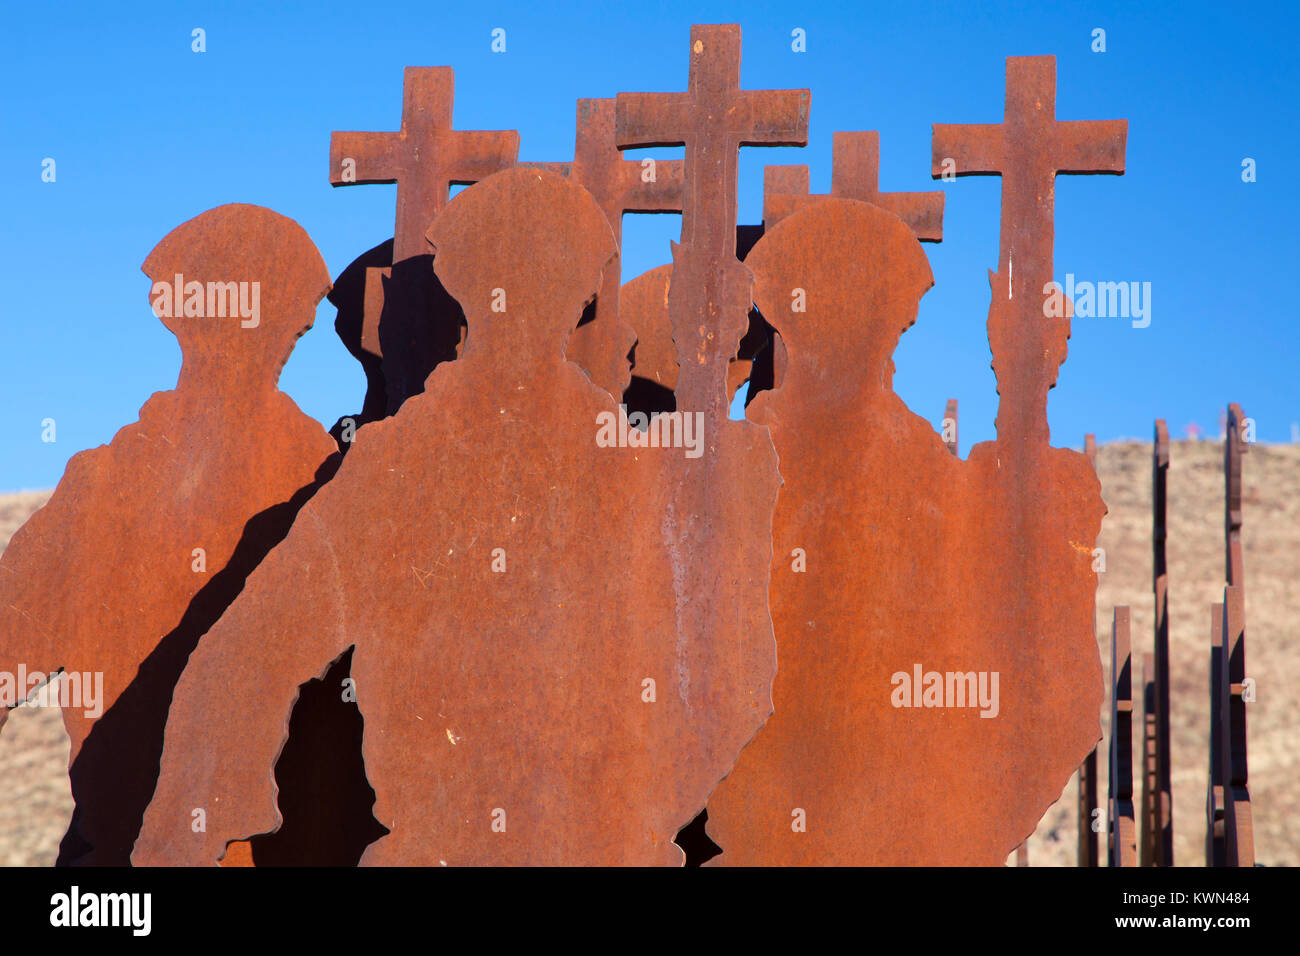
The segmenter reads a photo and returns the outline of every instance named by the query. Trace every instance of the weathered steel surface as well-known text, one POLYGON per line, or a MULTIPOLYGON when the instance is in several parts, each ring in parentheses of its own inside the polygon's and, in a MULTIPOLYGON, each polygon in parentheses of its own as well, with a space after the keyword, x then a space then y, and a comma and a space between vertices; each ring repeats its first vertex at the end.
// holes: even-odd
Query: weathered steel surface
MULTIPOLYGON (((728 504, 691 510, 675 496, 696 462, 681 448, 598 447, 599 416, 615 416, 616 402, 563 357, 563 344, 616 248, 605 216, 587 191, 545 171, 515 167, 457 195, 430 229, 439 276, 464 305, 471 329, 462 358, 435 371, 426 392, 407 401, 396 415, 362 429, 336 477, 312 502, 196 652, 175 692, 158 788, 133 858, 138 863, 213 863, 231 840, 271 830, 278 816, 270 775, 299 683, 355 644, 352 673, 363 718, 366 770, 376 792, 375 817, 392 832, 367 849, 363 864, 680 863, 673 841, 768 713, 775 652, 764 607, 770 544, 767 511, 742 505, 720 515, 750 533, 726 539, 734 558, 696 578, 702 525, 728 504), (237 708, 218 707, 231 686, 259 688, 237 708), (726 631, 700 609, 742 608, 726 631), (207 832, 192 833, 188 817, 193 807, 207 808, 207 832), (223 733, 210 733, 217 712, 223 733)), ((741 473, 713 491, 728 502, 752 486, 741 473)), ((705 432, 703 455, 719 453, 724 438, 705 432)))
MULTIPOLYGON (((332 469, 337 451, 327 432, 277 389, 276 381, 296 339, 312 326, 317 303, 331 286, 325 264, 306 233, 294 222, 262 207, 228 204, 204 213, 173 230, 150 254, 142 268, 155 285, 150 297, 161 320, 180 342, 183 363, 175 391, 155 393, 142 408, 139 421, 120 430, 110 444, 74 455, 50 502, 16 533, 0 561, 0 671, 62 669, 79 675, 103 673, 102 717, 72 706, 62 712, 71 740, 70 775, 77 808, 60 856, 65 863, 124 865, 153 788, 171 691, 194 646, 240 589, 246 576, 286 531, 297 510, 332 469), (211 283, 242 283, 249 317, 238 312, 240 290, 230 303, 211 283), (171 293, 176 283, 180 309, 171 309, 171 293)), ((243 694, 220 679, 212 689, 214 714, 228 714, 243 694)))
POLYGON ((1249 446, 1244 434, 1245 418, 1239 405, 1234 402, 1228 406, 1225 442, 1225 545, 1227 584, 1224 594, 1218 692, 1220 713, 1225 866, 1254 866, 1253 819, 1248 783, 1245 642, 1245 580, 1242 538, 1243 514, 1242 489, 1242 463, 1249 446))
POLYGON ((774 714, 709 801, 709 833, 723 850, 719 864, 1000 864, 1030 833, 1100 734, 1101 667, 1090 625, 1096 581, 1090 557, 1103 512, 1095 477, 1081 454, 1003 439, 974 446, 968 461, 953 456, 929 422, 911 412, 892 391, 892 353, 933 279, 923 249, 905 222, 867 203, 828 198, 783 220, 765 234, 746 259, 756 276, 755 301, 789 351, 781 387, 754 398, 748 417, 770 429, 784 480, 774 520, 771 607, 779 648, 774 714), (983 675, 987 706, 928 706, 917 670, 939 673, 940 695, 968 687, 943 673, 983 675), (1044 480, 1030 487, 1011 482, 1011 455, 1034 456, 1044 480), (1021 509, 1041 515, 1018 540, 1007 532, 1021 509), (793 309, 795 288, 805 293, 806 312, 793 309), (992 705, 992 674, 1000 685, 996 717, 992 705))
POLYGON ((455 357, 463 319, 457 305, 435 279, 425 231, 448 200, 452 185, 473 183, 516 162, 520 137, 516 131, 469 131, 453 129, 454 71, 448 67, 409 67, 405 70, 401 127, 397 132, 334 132, 331 137, 329 178, 332 185, 398 184, 392 267, 373 280, 380 283, 374 292, 367 290, 368 310, 362 338, 368 349, 382 355, 389 415, 409 397, 422 391, 429 372, 440 363, 455 357))
POLYGON ((1132 697, 1130 608, 1118 605, 1114 610, 1112 634, 1110 767, 1108 781, 1108 860, 1111 867, 1136 866, 1138 861, 1135 813, 1133 804, 1132 697))
MULTIPOLYGON (((678 378, 678 364, 668 307, 672 265, 664 265, 648 271, 624 284, 620 294, 620 318, 632 328, 636 337, 632 375, 672 392, 676 390, 678 378)), ((754 361, 737 357, 728 363, 726 384, 727 394, 732 396, 749 376, 754 361)))
MULTIPOLYGON (((945 195, 940 191, 882 193, 879 188, 879 133, 875 131, 836 131, 833 138, 833 163, 831 197, 864 201, 888 210, 904 220, 921 241, 938 242, 942 240, 942 226, 945 195)), ((823 195, 810 195, 807 166, 786 167, 792 188, 781 189, 782 182, 765 180, 764 226, 769 229, 787 215, 827 197, 823 195)))
POLYGON ((1152 828, 1151 863, 1156 866, 1173 866, 1173 819, 1170 708, 1170 651, 1168 617, 1168 570, 1166 554, 1167 530, 1167 477, 1170 464, 1170 450, 1168 430, 1165 420, 1156 420, 1155 427, 1152 476, 1154 631, 1153 665, 1155 776, 1150 822, 1152 828))
POLYGON ((1210 699, 1209 762, 1206 807, 1206 867, 1218 867, 1226 865, 1224 778, 1225 774, 1224 754, 1225 750, 1224 718, 1226 695, 1223 688, 1225 669, 1223 653, 1224 615, 1224 604, 1211 604, 1210 623, 1209 693, 1210 699))
POLYGON ((1157 750, 1156 735, 1156 693, 1154 656, 1152 652, 1142 652, 1141 687, 1142 710, 1141 717, 1141 785, 1138 865, 1144 867, 1155 866, 1156 842, 1159 829, 1156 808, 1157 775, 1156 760, 1157 750))
MULTIPOLYGON (((681 212, 684 168, 681 160, 625 160, 615 140, 615 99, 578 99, 574 161, 570 163, 528 163, 523 165, 546 169, 570 178, 590 192, 605 213, 620 249, 622 244, 622 220, 625 213, 662 213, 681 212)), ((630 328, 619 319, 620 259, 618 252, 604 274, 593 306, 589 307, 590 318, 575 329, 566 348, 566 357, 584 369, 595 382, 617 398, 623 395, 631 378, 627 356, 635 340, 630 328)))
MULTIPOLYGON (((1077 866, 1082 867, 1095 867, 1100 866, 1097 812, 1098 806, 1098 765, 1097 750, 1095 746, 1079 767, 1077 785, 1077 866)), ((1096 468, 1096 437, 1090 433, 1085 435, 1084 453, 1095 474, 1096 468)))

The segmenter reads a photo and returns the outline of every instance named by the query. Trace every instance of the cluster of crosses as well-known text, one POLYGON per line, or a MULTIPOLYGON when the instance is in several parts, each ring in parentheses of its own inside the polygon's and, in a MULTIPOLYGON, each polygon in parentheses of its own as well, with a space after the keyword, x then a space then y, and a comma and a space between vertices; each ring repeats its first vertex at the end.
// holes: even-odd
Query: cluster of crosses
POLYGON ((1101 668, 1092 630, 1096 575, 1090 564, 1105 505, 1086 458, 1049 445, 1045 407, 1070 335, 1068 307, 1045 317, 1043 292, 1052 279, 1053 181, 1058 172, 1123 172, 1126 123, 1056 121, 1053 57, 1009 58, 1003 123, 935 126, 933 175, 1002 175, 1001 248, 991 287, 989 335, 1000 396, 996 437, 961 458, 892 392, 892 352, 934 279, 920 242, 942 239, 943 194, 880 192, 876 132, 836 133, 831 194, 810 196, 807 166, 768 167, 761 227, 737 225, 739 147, 807 144, 810 92, 742 90, 738 26, 692 27, 687 91, 580 100, 572 162, 518 163, 518 133, 454 130, 452 69, 407 69, 400 131, 333 134, 329 174, 334 184, 397 183, 395 237, 361 257, 335 282, 298 224, 258 206, 222 206, 176 228, 145 261, 149 278, 259 282, 262 314, 256 326, 179 315, 161 317, 183 344, 178 389, 155 395, 110 445, 75 456, 50 502, 15 537, 0 562, 1 667, 105 673, 105 713, 92 717, 66 705, 76 814, 60 853, 64 863, 681 864, 677 833, 704 811, 719 863, 999 863, 1026 837, 1100 736, 1101 668), (279 371, 325 292, 339 308, 338 332, 368 372, 366 406, 327 433, 275 387, 279 371), (703 447, 696 457, 669 443, 598 445, 596 422, 616 412, 639 380, 672 396, 652 420, 695 415, 703 447), (626 212, 681 212, 671 263, 622 284, 617 251, 626 212), (684 160, 627 160, 623 149, 684 145, 684 160), (746 420, 729 418, 732 395, 749 380, 746 420))

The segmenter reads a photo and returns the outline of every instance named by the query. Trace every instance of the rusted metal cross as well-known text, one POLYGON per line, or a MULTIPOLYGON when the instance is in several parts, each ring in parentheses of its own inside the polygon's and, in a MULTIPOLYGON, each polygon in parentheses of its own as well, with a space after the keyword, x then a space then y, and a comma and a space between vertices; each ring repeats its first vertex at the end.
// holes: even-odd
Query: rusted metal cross
MULTIPOLYGON (((945 197, 941 191, 882 193, 879 188, 879 168, 880 144, 878 131, 840 131, 834 133, 832 184, 829 196, 867 202, 890 211, 903 220, 921 241, 942 242, 942 226, 945 197)), ((795 168, 804 170, 804 188, 786 193, 764 190, 764 225, 768 229, 781 219, 826 197, 824 194, 807 195, 807 170, 807 166, 795 168)))
POLYGON ((616 141, 620 148, 652 146, 685 146, 682 243, 674 248, 674 279, 670 292, 670 312, 682 370, 678 388, 678 407, 704 411, 709 420, 725 420, 730 397, 725 394, 726 371, 748 323, 750 274, 736 259, 738 152, 741 145, 798 146, 806 145, 810 102, 809 90, 756 91, 740 89, 741 30, 737 24, 692 26, 688 90, 683 93, 619 93, 616 106, 616 141))
POLYGON ((409 67, 405 70, 401 129, 396 132, 334 132, 331 137, 330 182, 336 186, 397 183, 398 189, 394 242, 394 262, 431 252, 424 233, 447 202, 451 185, 473 183, 515 164, 520 140, 517 131, 466 131, 452 129, 454 73, 450 67, 409 67))
POLYGON ((1001 298, 1005 313, 990 316, 990 337, 1000 381, 999 437, 1014 440, 1030 437, 1047 439, 1046 405, 1048 389, 1054 384, 1069 333, 1068 319, 1044 322, 1044 286, 1053 281, 1054 179, 1058 173, 1123 173, 1128 121, 1058 121, 1055 117, 1056 73, 1054 56, 1007 58, 1004 121, 999 124, 935 124, 932 130, 932 177, 994 174, 1002 176, 1000 250, 997 274, 991 278, 995 310, 1001 298), (1006 353, 1007 339, 1016 343, 1015 355, 1006 353), (1011 330, 994 329, 994 324, 1010 322, 1011 330))
MULTIPOLYGON (((615 141, 615 99, 578 99, 574 160, 568 163, 526 162, 521 165, 545 169, 572 179, 591 193, 606 216, 620 250, 622 242, 622 218, 625 213, 680 213, 683 201, 684 162, 677 160, 625 160, 615 141)), ((566 355, 586 370, 595 382, 617 396, 627 387, 629 376, 626 355, 631 342, 618 343, 618 302, 621 279, 620 261, 617 255, 606 267, 595 303, 593 319, 582 325, 571 340, 566 355)))
MULTIPOLYGON (((1080 766, 1078 773, 1077 804, 1077 866, 1082 867, 1099 867, 1098 835, 1093 825, 1098 804, 1098 767, 1097 750, 1095 746, 1080 766)), ((1095 474, 1097 453, 1095 435, 1087 433, 1084 442, 1084 452, 1095 474)))
POLYGON ((1138 861, 1135 810, 1133 803, 1132 696, 1130 627, 1130 609, 1126 606, 1115 606, 1114 611, 1112 635, 1110 771, 1108 781, 1108 853, 1110 866, 1136 866, 1138 861))

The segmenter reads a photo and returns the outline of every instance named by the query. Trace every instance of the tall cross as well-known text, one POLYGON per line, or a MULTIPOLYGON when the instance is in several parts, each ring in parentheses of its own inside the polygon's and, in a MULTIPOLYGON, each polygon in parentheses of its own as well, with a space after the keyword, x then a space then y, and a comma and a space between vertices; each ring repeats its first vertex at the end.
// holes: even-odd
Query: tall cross
POLYGON ((741 30, 737 24, 691 27, 688 91, 676 93, 619 93, 616 102, 616 139, 618 147, 685 146, 681 244, 674 247, 674 274, 669 306, 682 370, 678 388, 678 408, 704 411, 711 420, 725 419, 730 397, 725 394, 726 371, 748 322, 751 275, 736 257, 738 155, 741 145, 805 145, 811 96, 807 90, 757 91, 740 89, 741 30))
MULTIPOLYGON (((848 132, 840 130, 833 135, 833 163, 831 197, 863 201, 890 211, 903 220, 921 241, 942 242, 942 226, 945 198, 941 191, 882 193, 879 188, 879 133, 875 131, 848 132)), ((802 190, 764 192, 764 224, 767 229, 787 216, 825 198, 824 194, 807 195, 808 190, 806 182, 802 190)))
POLYGON ((687 190, 683 204, 682 245, 692 249, 706 249, 718 255, 734 255, 737 212, 738 148, 745 145, 798 146, 806 145, 810 95, 809 90, 741 90, 740 85, 741 30, 738 24, 692 26, 688 90, 683 93, 620 93, 617 97, 616 138, 620 148, 651 146, 685 146, 685 179, 687 190))
POLYGON ((334 132, 331 137, 330 179, 331 185, 398 184, 394 241, 394 263, 431 252, 424 233, 447 202, 451 185, 473 183, 515 164, 520 140, 517 131, 465 131, 452 129, 454 74, 450 67, 406 67, 401 128, 396 132, 334 132))
POLYGON ((998 439, 1047 441, 1046 397, 1057 376, 1069 334, 1068 307, 1058 300, 1059 311, 1052 322, 1044 299, 1046 285, 1053 281, 1054 181, 1058 173, 1123 173, 1128 121, 1058 121, 1055 117, 1056 80, 1054 56, 1007 58, 1004 120, 1000 124, 966 125, 935 124, 932 130, 932 176, 998 174, 1002 179, 999 269, 991 278, 993 297, 988 331, 999 383, 998 439))

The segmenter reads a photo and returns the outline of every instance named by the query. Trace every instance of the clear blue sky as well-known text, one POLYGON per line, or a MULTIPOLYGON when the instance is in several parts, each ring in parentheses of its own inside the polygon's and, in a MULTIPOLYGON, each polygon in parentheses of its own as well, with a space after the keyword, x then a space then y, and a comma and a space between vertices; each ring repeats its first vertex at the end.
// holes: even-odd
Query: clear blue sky
MULTIPOLYGON (((985 331, 989 269, 997 265, 999 180, 987 176, 938 184, 930 179, 930 124, 1001 120, 1005 56, 1050 53, 1058 57, 1058 119, 1129 119, 1127 175, 1057 178, 1056 271, 1079 279, 1152 283, 1151 326, 1142 330, 1119 318, 1075 319, 1068 361, 1049 405, 1054 444, 1078 447, 1088 430, 1101 440, 1150 435, 1153 418, 1166 417, 1176 437, 1191 420, 1216 433, 1219 408, 1239 400, 1264 441, 1286 441, 1300 414, 1300 339, 1294 311, 1278 292, 1295 275, 1298 252, 1296 5, 1103 4, 1044 11, 1039 4, 603 3, 554 10, 550 4, 369 3, 12 4, 0 36, 1 323, 0 327, 0 490, 53 487, 72 453, 109 441, 153 392, 174 387, 181 357, 176 341, 151 313, 142 261, 168 230, 207 208, 233 201, 263 204, 302 223, 335 273, 392 232, 394 186, 331 188, 327 181, 330 131, 396 129, 404 65, 455 67, 457 127, 520 130, 522 159, 570 159, 577 98, 634 90, 679 90, 686 84, 687 36, 691 23, 741 22, 744 33, 742 83, 753 88, 811 88, 812 114, 808 149, 744 149, 741 168, 741 219, 760 220, 762 167, 769 163, 808 162, 815 192, 828 190, 833 130, 880 130, 882 189, 946 189, 945 242, 926 246, 937 282, 896 354, 896 388, 913 409, 937 424, 948 396, 960 400, 962 449, 993 436, 996 395, 985 331), (491 30, 506 29, 507 53, 491 53, 491 30), (807 31, 807 53, 790 50, 795 26, 807 31), (194 27, 206 30, 206 53, 190 52, 194 27), (40 441, 44 418, 57 421, 57 442, 40 441), (57 182, 40 180, 45 157, 57 160, 57 182), (1106 29, 1106 53, 1090 51, 1095 27, 1106 29), (1257 161, 1257 182, 1242 183, 1241 162, 1257 161)), ((360 407, 364 378, 333 333, 334 308, 325 301, 283 373, 280 385, 325 426, 360 407)), ((624 279, 668 260, 677 216, 626 217, 624 279)))

